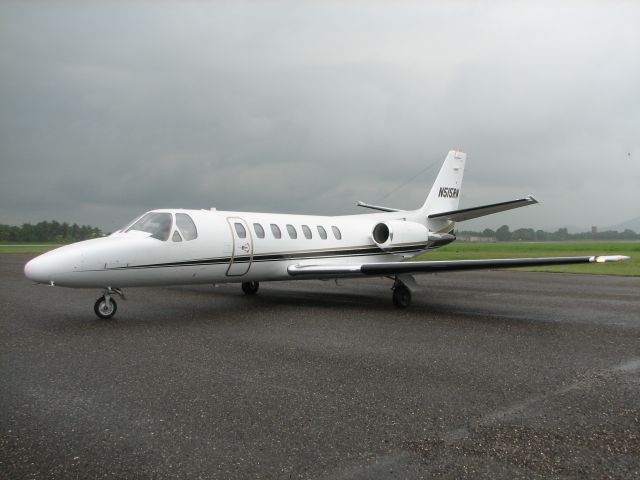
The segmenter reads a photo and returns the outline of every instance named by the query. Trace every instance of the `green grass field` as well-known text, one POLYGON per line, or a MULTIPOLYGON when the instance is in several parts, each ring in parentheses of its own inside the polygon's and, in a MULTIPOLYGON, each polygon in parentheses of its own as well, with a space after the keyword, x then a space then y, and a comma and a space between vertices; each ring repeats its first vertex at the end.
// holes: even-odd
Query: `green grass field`
POLYGON ((603 264, 587 264, 526 268, 518 270, 572 273, 629 276, 640 276, 640 242, 530 242, 468 243, 455 242, 435 251, 421 255, 415 259, 422 260, 451 260, 531 257, 576 256, 609 255, 617 254, 631 256, 630 260, 624 262, 603 264))
MULTIPOLYGON (((420 256, 415 260, 437 260, 476 259, 532 257, 571 256, 610 255, 615 254, 627 255, 631 257, 630 261, 610 264, 587 264, 528 268, 519 270, 627 276, 640 276, 640 242, 546 242, 538 243, 516 242, 505 242, 485 244, 479 243, 465 243, 455 242, 447 246, 420 256)), ((0 244, 0 253, 42 253, 60 246, 59 244, 0 244)))
POLYGON ((26 243, 13 244, 9 243, 0 243, 0 254, 7 253, 43 253, 58 247, 62 246, 61 244, 45 243, 30 244, 26 243))

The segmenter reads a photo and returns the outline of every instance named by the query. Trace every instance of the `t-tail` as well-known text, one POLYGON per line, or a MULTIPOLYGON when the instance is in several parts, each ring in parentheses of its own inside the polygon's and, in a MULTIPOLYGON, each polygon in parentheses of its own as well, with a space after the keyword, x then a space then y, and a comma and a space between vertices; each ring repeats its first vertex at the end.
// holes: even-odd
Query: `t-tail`
POLYGON ((429 231, 439 234, 447 234, 452 232, 456 223, 538 203, 536 199, 530 195, 523 198, 469 208, 459 209, 462 182, 467 155, 459 151, 450 151, 447 156, 442 167, 424 204, 418 211, 422 219, 426 219, 426 223, 429 231))
POLYGON ((452 231, 455 223, 449 219, 445 218, 430 219, 429 216, 457 210, 459 205, 463 178, 467 155, 464 152, 452 150, 448 153, 436 179, 430 191, 424 204, 420 210, 421 216, 427 220, 427 225, 432 232, 444 233, 448 233, 452 231))

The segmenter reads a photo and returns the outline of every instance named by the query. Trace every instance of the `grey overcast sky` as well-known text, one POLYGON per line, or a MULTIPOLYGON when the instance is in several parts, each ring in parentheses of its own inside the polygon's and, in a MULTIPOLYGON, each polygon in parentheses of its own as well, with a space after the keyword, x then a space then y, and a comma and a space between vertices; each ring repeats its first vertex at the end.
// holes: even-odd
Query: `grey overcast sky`
POLYGON ((530 227, 551 229, 566 226, 614 225, 640 215, 640 2, 257 2, 4 2, 0 5, 0 223, 17 224, 47 220, 87 223, 110 231, 146 209, 169 207, 338 214, 358 213, 357 199, 410 209, 421 204, 448 149, 459 148, 469 153, 461 206, 474 206, 534 194, 542 204, 462 224, 462 228, 530 227), (429 169, 396 192, 398 186, 432 164, 429 169))

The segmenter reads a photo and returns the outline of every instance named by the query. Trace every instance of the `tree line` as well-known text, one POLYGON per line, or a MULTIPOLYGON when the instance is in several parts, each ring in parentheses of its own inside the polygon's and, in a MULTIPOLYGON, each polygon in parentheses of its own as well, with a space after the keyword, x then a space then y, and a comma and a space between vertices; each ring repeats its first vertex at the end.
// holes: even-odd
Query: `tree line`
POLYGON ((43 221, 34 225, 30 224, 24 224, 21 226, 13 226, 0 224, 0 242, 29 242, 60 243, 64 244, 103 236, 103 232, 98 228, 87 225, 69 224, 65 222, 64 223, 43 221))
POLYGON ((640 235, 633 230, 627 229, 621 232, 610 230, 608 231, 596 232, 569 233, 567 228, 561 228, 554 232, 547 232, 539 229, 535 230, 532 228, 522 228, 511 231, 508 225, 503 225, 495 231, 487 228, 480 232, 470 231, 463 231, 459 232, 459 236, 490 238, 495 238, 496 241, 564 241, 587 240, 640 240, 640 235))
MULTIPOLYGON (((83 225, 44 221, 36 224, 24 224, 20 226, 0 225, 0 242, 23 242, 30 243, 34 242, 55 243, 69 243, 104 236, 103 232, 98 228, 87 225, 83 225)), ((595 233, 589 232, 570 234, 566 228, 561 228, 554 232, 548 232, 531 228, 521 228, 511 231, 508 225, 503 225, 495 231, 487 228, 482 231, 459 231, 457 236, 466 237, 477 237, 491 239, 498 241, 561 241, 584 240, 640 240, 640 234, 628 229, 622 232, 614 231, 604 231, 595 233)))

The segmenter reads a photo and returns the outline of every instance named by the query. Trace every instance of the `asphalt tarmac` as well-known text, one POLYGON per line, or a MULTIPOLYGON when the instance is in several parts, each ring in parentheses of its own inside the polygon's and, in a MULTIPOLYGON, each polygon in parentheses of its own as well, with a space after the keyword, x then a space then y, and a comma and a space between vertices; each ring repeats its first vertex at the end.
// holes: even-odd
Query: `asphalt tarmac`
POLYGON ((302 281, 262 284, 257 296, 244 296, 238 285, 128 289, 114 320, 95 320, 92 305, 100 292, 33 285, 21 274, 28 255, 0 255, 0 479, 124 478, 237 479, 264 478, 363 479, 412 478, 638 478, 640 474, 640 278, 625 278, 498 271, 440 274, 417 277, 424 289, 406 311, 392 307, 388 279, 334 282, 302 281))

